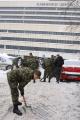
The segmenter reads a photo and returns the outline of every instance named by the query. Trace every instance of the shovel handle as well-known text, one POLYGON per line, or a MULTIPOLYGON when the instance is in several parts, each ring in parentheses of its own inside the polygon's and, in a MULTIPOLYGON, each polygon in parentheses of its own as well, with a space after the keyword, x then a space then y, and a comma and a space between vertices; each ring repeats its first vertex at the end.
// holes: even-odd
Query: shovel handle
POLYGON ((30 108, 31 108, 32 111, 32 109, 31 106, 27 105, 24 95, 23 98, 23 102, 24 100, 25 107, 30 108))
POLYGON ((23 99, 25 106, 27 106, 26 101, 24 96, 23 95, 23 99))

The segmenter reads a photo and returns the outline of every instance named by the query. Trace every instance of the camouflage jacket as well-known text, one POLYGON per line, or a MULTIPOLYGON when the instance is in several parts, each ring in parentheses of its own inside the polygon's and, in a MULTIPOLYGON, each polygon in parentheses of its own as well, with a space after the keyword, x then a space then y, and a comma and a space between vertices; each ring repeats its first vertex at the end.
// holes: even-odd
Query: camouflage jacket
POLYGON ((21 95, 24 95, 24 87, 30 82, 33 77, 33 70, 29 68, 25 67, 27 68, 19 68, 15 70, 13 70, 9 72, 8 73, 7 75, 9 84, 11 89, 16 88, 18 86, 19 89, 21 93, 21 95))
POLYGON ((23 60, 23 66, 25 67, 29 67, 33 70, 38 69, 39 66, 38 61, 36 57, 28 57, 28 58, 23 60))
POLYGON ((49 70, 49 69, 51 66, 51 59, 49 58, 45 58, 43 61, 42 67, 47 70, 49 70))

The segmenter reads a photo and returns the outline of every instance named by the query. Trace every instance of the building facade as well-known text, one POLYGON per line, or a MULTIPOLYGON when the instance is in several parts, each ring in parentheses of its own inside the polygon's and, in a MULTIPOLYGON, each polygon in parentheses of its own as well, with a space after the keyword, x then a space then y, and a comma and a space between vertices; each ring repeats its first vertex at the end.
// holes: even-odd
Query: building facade
POLYGON ((40 56, 43 54, 47 55, 45 56, 49 56, 52 54, 57 55, 55 54, 60 54, 64 56, 66 58, 74 58, 74 56, 79 58, 80 56, 80 4, 79 0, 74 0, 76 1, 70 0, 55 0, 45 1, 41 1, 35 0, 37 1, 0 1, 0 51, 3 52, 10 54, 19 55, 25 55, 29 53, 29 52, 33 52, 35 56, 36 55, 40 56))

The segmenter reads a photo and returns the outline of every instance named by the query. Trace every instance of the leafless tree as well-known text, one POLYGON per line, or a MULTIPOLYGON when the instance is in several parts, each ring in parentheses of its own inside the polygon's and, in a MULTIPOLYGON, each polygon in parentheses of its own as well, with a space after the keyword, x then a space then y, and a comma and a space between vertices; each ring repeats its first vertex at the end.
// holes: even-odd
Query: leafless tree
MULTIPOLYGON (((67 6, 67 8, 71 8, 72 7, 77 8, 75 7, 80 8, 80 0, 71 0, 73 1, 68 1, 67 6)), ((76 31, 79 29, 79 25, 70 25, 66 27, 66 31, 70 30, 68 31, 71 31, 69 32, 76 31)), ((78 36, 76 36, 75 39, 78 40, 80 39, 80 37, 78 36)), ((65 15, 67 11, 68 10, 65 10, 65 15)), ((70 20, 70 22, 71 22, 71 21, 70 20)))

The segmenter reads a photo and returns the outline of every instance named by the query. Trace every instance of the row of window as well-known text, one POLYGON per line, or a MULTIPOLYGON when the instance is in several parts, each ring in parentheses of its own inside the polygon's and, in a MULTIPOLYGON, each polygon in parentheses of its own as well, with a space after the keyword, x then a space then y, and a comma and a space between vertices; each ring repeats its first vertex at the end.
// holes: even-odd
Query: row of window
POLYGON ((25 41, 36 42, 41 42, 52 43, 56 43, 69 44, 80 44, 80 41, 76 40, 77 41, 67 40, 62 40, 48 39, 44 39, 30 38, 25 38, 11 37, 0 37, 0 40, 6 40, 19 41, 23 41, 27 42, 25 41))
POLYGON ((66 12, 68 11, 60 12, 61 11, 57 12, 48 12, 42 11, 44 12, 38 11, 0 11, 0 14, 29 14, 40 15, 38 14, 43 15, 65 15, 76 16, 80 16, 80 12, 66 12))
POLYGON ((42 1, 44 2, 39 2, 38 1, 37 6, 66 6, 70 5, 70 7, 75 0, 71 1, 73 0, 49 0, 52 1, 59 1, 57 3, 55 2, 48 2, 42 1), (63 1, 65 2, 62 2, 63 1))
POLYGON ((6 20, 7 17, 10 21, 10 19, 16 20, 14 19, 43 19, 46 20, 44 19, 48 20, 46 19, 50 20, 48 19, 53 20, 59 20, 57 21, 62 20, 75 20, 80 21, 80 17, 63 17, 59 16, 61 17, 48 16, 4 16, 6 15, 2 16, 0 14, 0 19, 4 18, 6 20))
POLYGON ((0 7, 0 10, 64 10, 71 11, 69 10, 73 11, 71 10, 75 11, 79 11, 80 9, 80 8, 73 7, 69 8, 71 7, 67 8, 69 7, 0 7))
MULTIPOLYGON (((23 46, 18 46, 14 45, 16 46, 12 45, 6 45, 6 49, 15 49, 22 50, 26 50, 39 51, 47 51, 54 52, 58 52, 71 53, 80 53, 80 50, 64 49, 54 48, 49 48, 37 47, 23 46)), ((0 45, 0 48, 4 48, 4 45, 0 45)))
POLYGON ((44 31, 38 31, 24 30, 10 30, 4 29, 0 29, 0 32, 15 33, 21 33, 34 34, 44 34, 57 35, 61 35, 74 36, 80 36, 80 33, 66 32, 58 32, 44 31))
POLYGON ((80 20, 79 22, 67 21, 44 21, 40 20, 42 21, 34 20, 0 20, 0 23, 23 23, 36 24, 53 24, 66 25, 80 25, 80 20))

